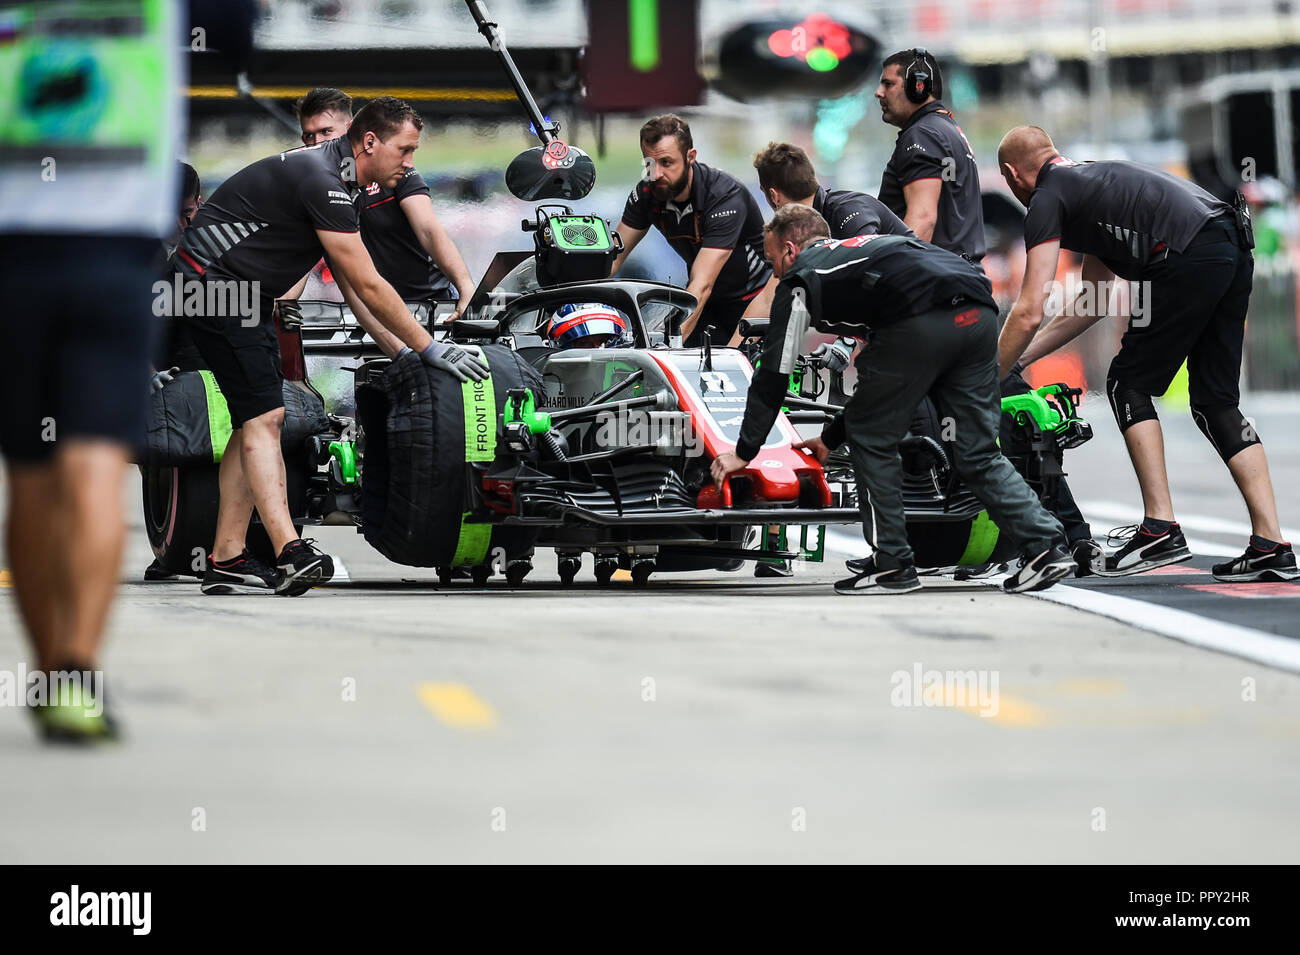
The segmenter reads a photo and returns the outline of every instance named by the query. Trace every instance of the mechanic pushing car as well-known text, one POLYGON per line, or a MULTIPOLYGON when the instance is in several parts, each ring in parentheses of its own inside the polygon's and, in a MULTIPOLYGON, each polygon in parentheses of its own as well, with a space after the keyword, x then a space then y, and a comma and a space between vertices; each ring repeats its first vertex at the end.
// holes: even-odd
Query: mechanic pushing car
POLYGON ((1017 541, 1022 551, 1022 565, 1003 584, 1009 593, 1045 589, 1074 570, 1074 561, 1063 543, 1062 528, 998 449, 999 401, 996 360, 997 312, 988 281, 976 265, 914 237, 865 235, 843 240, 830 240, 827 222, 811 207, 789 203, 766 226, 765 251, 780 281, 735 452, 718 455, 710 471, 718 484, 753 460, 778 413, 807 327, 832 334, 862 336, 870 329, 872 339, 857 360, 858 386, 849 402, 818 437, 797 444, 824 464, 831 450, 847 438, 856 475, 865 536, 874 553, 847 563, 853 575, 834 584, 839 595, 906 593, 921 588, 906 531, 899 446, 918 403, 929 393, 939 397, 954 419, 954 468, 1002 531, 1017 541))
POLYGON ((695 312, 682 323, 681 330, 687 348, 701 344, 706 327, 715 327, 714 343, 730 343, 742 318, 765 314, 770 304, 772 270, 763 257, 762 214, 747 187, 730 174, 698 162, 689 125, 673 113, 651 118, 640 129, 640 144, 647 172, 628 197, 618 229, 625 249, 615 258, 611 273, 615 275, 653 224, 690 268, 687 288, 700 302, 695 312))
MULTIPOLYGON (((460 317, 475 289, 462 255, 435 213, 428 185, 417 170, 412 167, 393 189, 374 182, 363 187, 359 200, 361 237, 380 275, 393 286, 419 320, 426 325, 437 304, 446 302, 452 319, 460 317)), ((352 120, 352 99, 334 87, 315 88, 298 101, 297 110, 304 144, 312 145, 345 136, 352 120)), ((341 292, 359 322, 391 358, 403 346, 382 327, 343 278, 336 276, 341 292)), ((285 298, 298 299, 306 282, 306 275, 285 298)))
POLYGON ((1252 423, 1239 411, 1239 386, 1245 321, 1254 276, 1249 216, 1187 181, 1157 169, 1119 160, 1077 163, 1060 155, 1044 129, 1023 125, 1008 132, 998 148, 999 167, 1016 197, 1029 209, 1025 222, 1026 263, 1022 289, 999 338, 999 363, 1004 374, 1017 362, 1026 366, 1075 338, 1107 313, 1106 307, 1071 308, 1039 332, 1061 248, 1083 253, 1083 290, 1112 287, 1116 276, 1138 284, 1129 324, 1108 373, 1107 394, 1136 472, 1145 514, 1122 547, 1098 561, 1095 570, 1103 576, 1124 576, 1187 560, 1192 556, 1175 517, 1165 463, 1162 431, 1152 397, 1163 394, 1186 359, 1192 417, 1227 467, 1246 504, 1253 533, 1241 557, 1213 566, 1213 576, 1222 581, 1294 580, 1300 576, 1290 544, 1283 541, 1265 451, 1252 423))
POLYGON ((294 597, 333 577, 332 559, 296 536, 289 512, 280 437, 284 413, 278 343, 270 312, 274 298, 290 288, 323 253, 383 325, 427 363, 463 379, 487 377, 488 367, 462 348, 436 341, 412 316, 395 290, 378 274, 360 235, 355 196, 360 182, 395 188, 410 169, 423 122, 406 102, 381 96, 359 111, 345 138, 272 156, 252 164, 230 178, 204 204, 182 237, 172 263, 185 280, 204 282, 211 302, 213 282, 231 283, 239 289, 240 315, 185 315, 182 319, 227 400, 233 432, 220 466, 220 500, 216 535, 203 584, 204 593, 228 593, 250 588, 294 597), (250 556, 243 545, 254 505, 279 557, 274 568, 250 556))
MULTIPOLYGON (((879 200, 864 193, 843 190, 827 191, 818 183, 813 165, 801 147, 786 143, 771 143, 754 156, 754 163, 763 192, 775 210, 793 201, 815 208, 828 221, 832 238, 843 239, 862 234, 890 234, 913 235, 912 230, 879 200)), ((1090 526, 1080 512, 1063 476, 1058 482, 1052 498, 1044 502, 1064 526, 1068 544, 1076 558, 1076 576, 1088 576, 1100 548, 1093 539, 1090 526)), ((835 342, 820 344, 814 354, 822 358, 824 366, 833 371, 843 371, 850 363, 856 342, 851 339, 840 339, 835 342)), ((1001 381, 1000 392, 1003 397, 1032 391, 1017 367, 1001 381)))
POLYGON ((883 122, 900 128, 895 147, 882 175, 878 197, 922 239, 978 263, 985 254, 985 240, 978 168, 969 143, 942 100, 943 82, 938 62, 927 50, 919 48, 893 54, 885 60, 875 96, 881 106, 883 122))

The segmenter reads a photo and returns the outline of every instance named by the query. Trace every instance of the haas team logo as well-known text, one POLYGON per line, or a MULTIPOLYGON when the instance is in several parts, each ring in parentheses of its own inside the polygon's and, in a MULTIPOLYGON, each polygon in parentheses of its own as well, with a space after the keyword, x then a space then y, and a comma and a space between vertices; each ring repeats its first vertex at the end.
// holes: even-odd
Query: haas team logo
POLYGON ((366 194, 373 197, 379 193, 381 189, 380 183, 372 182, 366 187, 366 194))

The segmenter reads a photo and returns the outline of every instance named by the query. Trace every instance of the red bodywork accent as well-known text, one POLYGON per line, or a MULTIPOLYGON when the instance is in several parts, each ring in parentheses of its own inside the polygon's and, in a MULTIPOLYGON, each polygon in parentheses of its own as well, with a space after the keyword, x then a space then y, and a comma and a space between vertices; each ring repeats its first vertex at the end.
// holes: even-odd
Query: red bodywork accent
POLYGON ((277 315, 275 319, 275 327, 280 351, 282 375, 287 381, 306 381, 306 368, 305 357, 300 330, 288 331, 284 330, 277 315))
POLYGON ((485 478, 482 482, 482 487, 485 505, 495 512, 506 515, 513 514, 515 510, 514 491, 514 483, 509 481, 485 478))
MULTIPOLYGON (((697 505, 707 510, 733 506, 733 489, 730 482, 741 477, 748 479, 754 504, 797 504, 800 496, 800 478, 811 484, 813 493, 822 507, 830 507, 832 495, 821 466, 814 457, 791 446, 799 436, 783 414, 779 414, 777 426, 784 439, 778 444, 762 447, 748 467, 733 474, 720 493, 713 484, 705 485, 697 497, 697 505)), ((661 356, 651 353, 650 357, 656 361, 673 384, 678 397, 680 410, 689 413, 709 460, 736 447, 719 432, 708 410, 681 379, 675 367, 661 356)))

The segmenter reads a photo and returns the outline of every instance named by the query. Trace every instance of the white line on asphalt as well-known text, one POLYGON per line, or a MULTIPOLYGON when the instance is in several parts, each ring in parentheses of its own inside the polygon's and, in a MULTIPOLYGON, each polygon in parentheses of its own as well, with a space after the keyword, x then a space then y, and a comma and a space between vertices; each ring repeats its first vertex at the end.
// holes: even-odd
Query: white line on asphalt
POLYGON ((334 566, 334 574, 330 582, 333 583, 350 582, 351 580, 349 573, 342 560, 338 555, 332 555, 334 566))
MULTIPOLYGON (((1066 586, 1057 586, 1048 590, 1024 594, 1030 597, 1072 607, 1123 622, 1188 644, 1300 673, 1300 640, 1285 637, 1212 619, 1189 612, 1100 591, 1066 586)), ((988 578, 978 582, 1001 587, 1001 578, 988 578)))
MULTIPOLYGON (((1182 527, 1205 533, 1216 534, 1228 534, 1244 538, 1251 534, 1251 527, 1247 523, 1208 516, 1195 514, 1188 515, 1178 514, 1178 520, 1182 527)), ((1109 501, 1089 501, 1078 504, 1086 519, 1094 515, 1107 520, 1135 522, 1136 506, 1109 501)), ((1300 539, 1300 531, 1290 528, 1282 528, 1284 539, 1291 540, 1300 539)))
MULTIPOLYGON (((1206 649, 1259 662, 1270 666, 1300 672, 1300 641, 1253 629, 1223 622, 1196 614, 1109 593, 1075 587, 1065 583, 1044 591, 1026 595, 1114 619, 1151 632, 1206 649)), ((837 528, 827 528, 827 550, 859 557, 869 549, 863 540, 837 528)), ((1194 552, 1208 556, 1235 556, 1222 550, 1222 546, 1189 538, 1188 544, 1194 552)), ((1005 575, 979 579, 974 582, 1000 588, 1005 575)))

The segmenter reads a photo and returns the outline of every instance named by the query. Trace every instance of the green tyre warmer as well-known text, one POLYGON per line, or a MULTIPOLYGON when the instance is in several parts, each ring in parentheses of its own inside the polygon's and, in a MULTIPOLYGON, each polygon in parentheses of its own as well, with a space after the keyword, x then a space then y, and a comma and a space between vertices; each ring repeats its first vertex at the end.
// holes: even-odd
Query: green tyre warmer
POLYGON ((471 481, 478 481, 495 456, 498 422, 510 388, 541 388, 541 377, 508 347, 489 344, 481 350, 492 372, 487 382, 461 382, 445 371, 428 367, 412 352, 393 360, 378 379, 357 389, 357 409, 364 436, 364 456, 361 479, 363 533, 368 543, 390 560, 410 566, 435 567, 491 563, 497 556, 512 560, 532 555, 535 531, 472 523, 467 519, 473 498, 471 481))

